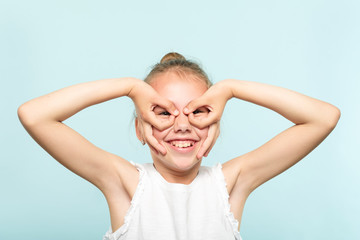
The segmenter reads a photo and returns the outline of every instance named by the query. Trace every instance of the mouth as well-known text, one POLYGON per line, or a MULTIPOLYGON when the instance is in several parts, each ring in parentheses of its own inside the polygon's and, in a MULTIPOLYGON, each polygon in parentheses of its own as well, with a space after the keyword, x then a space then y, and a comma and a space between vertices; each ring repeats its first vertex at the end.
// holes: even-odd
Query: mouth
POLYGON ((167 143, 170 147, 172 149, 178 152, 183 153, 187 153, 192 151, 195 147, 197 143, 197 141, 193 140, 170 140, 172 141, 167 141, 167 143))

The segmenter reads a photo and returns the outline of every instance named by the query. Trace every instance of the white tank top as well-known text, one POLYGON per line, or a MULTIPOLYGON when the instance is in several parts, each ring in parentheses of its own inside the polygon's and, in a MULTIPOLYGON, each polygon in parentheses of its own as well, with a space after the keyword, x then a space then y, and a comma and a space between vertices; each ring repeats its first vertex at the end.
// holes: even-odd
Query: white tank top
POLYGON ((242 240, 238 229, 238 222, 230 211, 230 206, 228 200, 229 196, 227 191, 221 164, 211 167, 201 166, 198 174, 191 184, 187 185, 167 182, 157 171, 151 162, 146 164, 134 164, 140 173, 140 180, 124 220, 124 224, 113 233, 111 228, 102 239, 105 240, 203 240, 242 240))

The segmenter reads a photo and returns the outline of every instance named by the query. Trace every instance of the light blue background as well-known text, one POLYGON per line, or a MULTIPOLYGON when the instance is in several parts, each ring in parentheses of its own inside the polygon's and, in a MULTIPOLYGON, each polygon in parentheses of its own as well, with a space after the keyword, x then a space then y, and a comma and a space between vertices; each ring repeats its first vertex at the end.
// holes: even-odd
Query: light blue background
MULTIPOLYGON (((175 50, 194 60, 200 61, 214 82, 227 78, 236 78, 262 82, 289 88, 332 103, 341 109, 342 117, 336 129, 321 145, 296 166, 257 189, 250 197, 245 207, 241 229, 244 240, 268 239, 279 240, 360 239, 360 224, 359 129, 360 4, 357 0, 339 1, 320 0, 288 1, 283 0, 223 1, 70 1, 10 0, 0 2, 0 92, 1 96, 0 229, 0 239, 88 239, 100 239, 110 225, 106 201, 99 190, 60 165, 35 143, 22 127, 16 115, 17 107, 27 100, 76 83, 106 78, 129 76, 143 78, 152 66, 167 52, 175 50)), ((132 117, 133 106, 129 99, 116 99, 84 110, 65 122, 96 145, 130 160, 141 162, 150 161, 148 150, 137 141, 133 128, 132 117)), ((210 166, 218 161, 224 161, 254 149, 291 124, 276 114, 263 108, 232 99, 227 106, 222 121, 222 133, 210 156, 203 163, 210 166)))

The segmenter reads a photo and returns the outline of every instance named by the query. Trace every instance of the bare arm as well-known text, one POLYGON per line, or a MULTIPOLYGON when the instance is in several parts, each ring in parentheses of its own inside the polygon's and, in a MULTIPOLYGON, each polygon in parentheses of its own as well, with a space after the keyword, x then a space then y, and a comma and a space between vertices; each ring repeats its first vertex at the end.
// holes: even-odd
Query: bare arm
POLYGON ((275 111, 294 123, 295 125, 284 131, 260 147, 248 153, 238 157, 224 164, 223 169, 224 173, 228 180, 228 189, 230 193, 234 190, 243 196, 249 193, 268 180, 284 171, 299 161, 323 141, 336 125, 340 116, 340 111, 332 105, 287 89, 260 83, 230 79, 222 81, 216 84, 205 93, 202 99, 195 100, 193 103, 189 104, 189 112, 200 105, 208 105, 210 109, 209 119, 194 124, 205 125, 220 120, 223 108, 227 100, 233 97, 260 105, 275 111), (216 98, 216 102, 212 100, 216 98))
POLYGON ((25 103, 18 108, 18 116, 25 128, 34 139, 42 147, 52 156, 58 161, 73 172, 89 181, 102 190, 106 191, 110 184, 114 184, 119 185, 125 182, 131 185, 126 188, 135 190, 137 182, 137 171, 130 163, 115 155, 107 152, 95 146, 88 141, 74 130, 61 122, 87 107, 112 99, 124 96, 130 96, 135 102, 139 102, 139 88, 143 91, 142 99, 146 99, 157 95, 150 86, 140 80, 133 78, 119 78, 117 79, 107 79, 83 83, 61 89, 46 95, 36 98, 25 103))
POLYGON ((337 124, 340 116, 340 110, 330 104, 301 94, 290 90, 265 84, 243 81, 228 80, 226 84, 231 84, 232 88, 232 95, 237 98, 257 104, 275 111, 294 123, 295 125, 282 132, 260 147, 244 155, 234 159, 228 163, 232 167, 238 168, 238 174, 237 184, 242 185, 237 188, 250 192, 265 182, 284 171, 298 162, 309 153, 324 140, 337 124))

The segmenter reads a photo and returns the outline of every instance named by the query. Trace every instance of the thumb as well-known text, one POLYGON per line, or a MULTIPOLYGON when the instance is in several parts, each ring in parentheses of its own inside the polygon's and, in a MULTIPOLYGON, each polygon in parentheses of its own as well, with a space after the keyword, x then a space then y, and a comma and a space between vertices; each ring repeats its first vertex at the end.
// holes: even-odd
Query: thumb
POLYGON ((217 115, 212 112, 208 112, 210 113, 205 117, 195 117, 193 113, 190 113, 188 118, 190 123, 195 126, 201 129, 205 128, 209 126, 218 121, 216 116, 217 115))
POLYGON ((204 107, 208 108, 211 112, 211 109, 209 109, 209 100, 205 97, 202 96, 198 98, 191 101, 187 104, 183 110, 183 113, 187 115, 193 112, 197 109, 204 106, 204 107))

